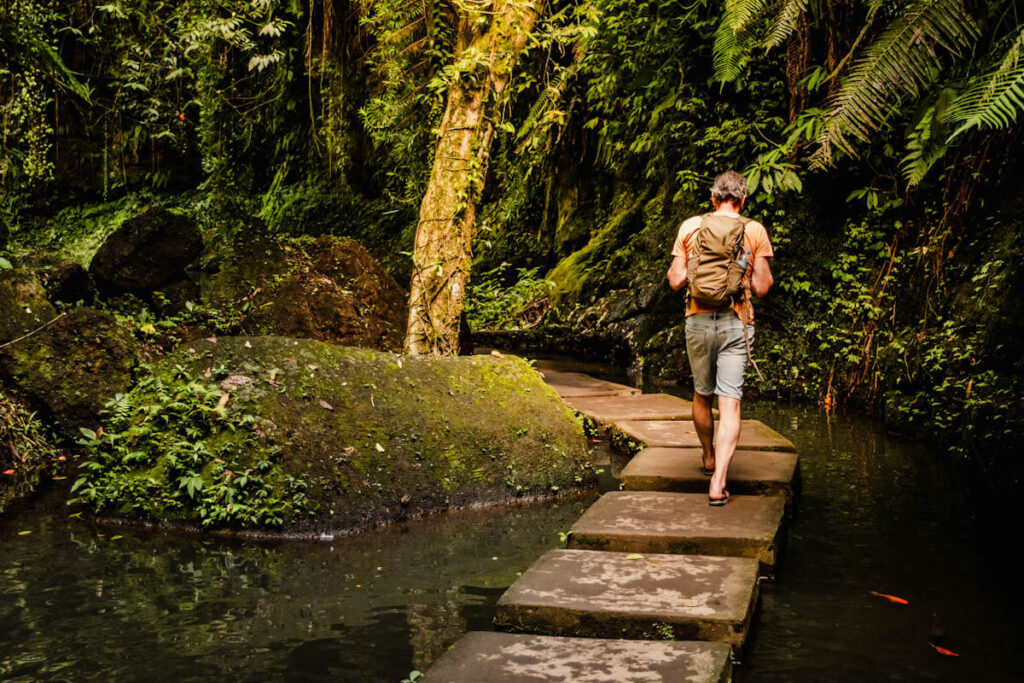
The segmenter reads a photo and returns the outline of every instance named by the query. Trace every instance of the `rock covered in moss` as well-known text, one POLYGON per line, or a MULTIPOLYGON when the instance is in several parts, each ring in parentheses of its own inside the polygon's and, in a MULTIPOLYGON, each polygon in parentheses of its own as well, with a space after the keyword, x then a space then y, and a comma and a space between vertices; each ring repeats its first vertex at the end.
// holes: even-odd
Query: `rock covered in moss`
MULTIPOLYGON (((181 419, 164 419, 152 387, 158 382, 162 394, 179 397, 166 404, 174 411, 191 402, 209 407, 212 399, 240 425, 230 430, 194 426, 191 440, 186 433, 174 438, 181 448, 162 442, 158 433, 124 447, 126 456, 97 455, 106 463, 101 471, 87 471, 82 486, 95 508, 152 518, 240 526, 264 525, 278 517, 291 530, 319 531, 361 528, 455 506, 500 501, 588 484, 592 481, 581 425, 539 374, 520 358, 480 356, 453 358, 411 357, 284 337, 245 337, 190 342, 153 367, 153 378, 125 398, 139 417, 175 430, 181 419), (179 458, 169 465, 166 453, 202 454, 184 471, 179 458), (235 481, 244 475, 244 484, 225 487, 225 480, 235 481), (96 490, 111 492, 95 500, 96 490), (258 495, 246 490, 260 486, 258 495)), ((107 425, 107 435, 131 429, 124 422, 107 425)))
POLYGON ((267 334, 314 339, 340 344, 396 351, 402 347, 407 315, 406 293, 399 285, 357 241, 347 238, 322 236, 310 242, 282 245, 268 238, 256 239, 234 251, 215 278, 207 298, 214 307, 244 307, 242 330, 248 334, 267 334))
POLYGON ((53 302, 73 303, 78 302, 92 303, 96 295, 96 288, 88 272, 79 264, 61 257, 48 254, 37 254, 23 260, 22 266, 31 270, 44 287, 48 299, 53 302))
POLYGON ((158 207, 152 207, 128 220, 108 236, 92 258, 89 271, 104 289, 139 292, 146 291, 180 278, 186 267, 199 256, 203 248, 203 241, 199 230, 190 218, 158 207))
POLYGON ((136 346, 130 332, 123 328, 111 316, 91 308, 79 308, 35 335, 0 350, 0 375, 36 405, 52 415, 66 432, 77 433, 77 427, 96 425, 101 408, 116 393, 125 391, 131 386, 133 370, 137 364, 136 346))
POLYGON ((25 270, 14 269, 12 270, 0 270, 0 343, 6 342, 35 329, 54 318, 58 313, 47 299, 45 290, 41 282, 31 273, 25 270))

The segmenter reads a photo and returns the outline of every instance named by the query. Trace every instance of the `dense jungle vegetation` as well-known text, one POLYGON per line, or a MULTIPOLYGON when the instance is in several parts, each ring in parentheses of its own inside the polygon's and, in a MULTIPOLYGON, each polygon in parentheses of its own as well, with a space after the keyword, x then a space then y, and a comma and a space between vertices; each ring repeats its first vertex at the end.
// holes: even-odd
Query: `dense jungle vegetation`
MULTIPOLYGON (((1024 29, 1016 2, 941 0, 554 0, 550 2, 459 0, 112 0, 108 5, 72 0, 0 0, 0 269, 45 250, 85 265, 105 235, 143 206, 160 205, 193 217, 210 244, 230 245, 258 234, 291 240, 327 234, 356 238, 405 286, 417 271, 410 257, 421 212, 439 182, 438 134, 465 93, 483 93, 483 108, 460 190, 449 198, 451 239, 467 239, 472 255, 466 304, 471 325, 535 347, 576 349, 626 362, 656 380, 688 381, 682 341, 682 300, 663 283, 672 241, 681 219, 706 209, 710 180, 727 167, 746 173, 751 191, 748 214, 766 223, 775 247, 776 292, 759 304, 755 355, 765 376, 750 385, 756 393, 877 410, 893 428, 933 439, 994 481, 1018 481, 1022 472, 1011 447, 1024 424, 1020 244, 1022 217, 1020 110, 1024 105, 1024 29), (509 10, 528 17, 513 31, 499 31, 500 14, 509 10), (491 35, 484 50, 472 41, 491 35)), ((127 315, 152 330, 164 314, 141 302, 127 315)))

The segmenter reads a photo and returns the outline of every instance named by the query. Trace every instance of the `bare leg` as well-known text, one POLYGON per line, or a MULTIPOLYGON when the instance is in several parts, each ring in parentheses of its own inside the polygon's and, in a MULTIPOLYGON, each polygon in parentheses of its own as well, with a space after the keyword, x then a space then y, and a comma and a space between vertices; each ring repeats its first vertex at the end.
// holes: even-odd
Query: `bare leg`
POLYGON ((716 467, 716 454, 714 442, 714 419, 712 409, 713 395, 705 396, 695 393, 693 401, 693 419, 695 427, 703 452, 703 463, 705 468, 712 469, 716 467))
MULTIPOLYGON (((739 439, 741 424, 741 402, 736 398, 719 397, 718 403, 719 417, 715 442, 716 446, 716 468, 711 480, 709 491, 709 496, 713 498, 722 498, 725 494, 727 471, 739 439)), ((694 409, 694 416, 696 421, 697 412, 695 400, 694 409)), ((700 435, 700 427, 697 434, 700 435)))

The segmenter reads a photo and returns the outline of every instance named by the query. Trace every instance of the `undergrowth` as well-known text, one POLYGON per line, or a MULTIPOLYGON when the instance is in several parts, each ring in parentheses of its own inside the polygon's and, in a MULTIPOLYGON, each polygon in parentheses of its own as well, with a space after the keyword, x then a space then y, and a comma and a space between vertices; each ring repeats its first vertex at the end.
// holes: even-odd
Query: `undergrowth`
POLYGON ((264 442, 256 418, 247 414, 233 415, 226 411, 222 397, 227 396, 215 386, 192 377, 179 366, 170 378, 148 376, 131 393, 117 395, 107 404, 107 428, 94 431, 83 429, 79 443, 88 452, 80 466, 81 474, 71 490, 78 495, 68 503, 85 505, 95 512, 157 520, 173 519, 188 521, 206 527, 278 527, 316 512, 306 493, 307 481, 283 472, 279 464, 280 450, 264 442))

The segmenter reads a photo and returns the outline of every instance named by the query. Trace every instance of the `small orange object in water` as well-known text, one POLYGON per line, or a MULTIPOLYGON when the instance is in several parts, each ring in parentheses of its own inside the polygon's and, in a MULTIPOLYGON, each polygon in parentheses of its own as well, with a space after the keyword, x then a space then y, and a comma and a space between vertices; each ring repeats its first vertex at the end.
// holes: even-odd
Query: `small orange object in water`
POLYGON ((958 653, 943 647, 933 644, 931 644, 934 650, 940 654, 947 656, 951 656, 956 657, 960 656, 958 653))
POLYGON ((5 475, 12 475, 16 472, 15 471, 14 469, 6 469, 8 470, 4 470, 3 473, 5 475))
POLYGON ((186 119, 184 113, 179 113, 178 116, 179 120, 184 122, 186 119))
POLYGON ((896 604, 905 605, 909 605, 909 601, 903 598, 896 596, 882 593, 874 591, 870 591, 870 594, 887 600, 892 603, 896 604))

